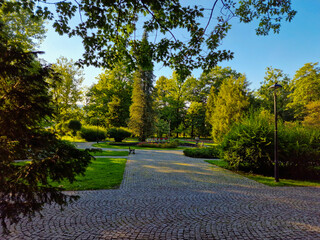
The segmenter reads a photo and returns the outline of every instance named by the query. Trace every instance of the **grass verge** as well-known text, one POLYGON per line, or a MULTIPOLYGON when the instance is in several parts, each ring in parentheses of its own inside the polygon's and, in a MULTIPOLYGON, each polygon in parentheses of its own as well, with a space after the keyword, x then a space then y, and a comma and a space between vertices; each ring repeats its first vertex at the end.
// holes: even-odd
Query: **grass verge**
MULTIPOLYGON (((128 149, 129 147, 129 146, 111 145, 107 143, 109 142, 104 142, 106 143, 96 143, 91 146, 95 147, 104 148, 121 149, 128 149)), ((135 149, 152 150, 181 150, 185 149, 184 147, 170 148, 160 148, 144 147, 134 146, 130 146, 131 149, 135 149)))
POLYGON ((127 156, 129 155, 128 151, 119 151, 103 150, 105 151, 97 152, 93 152, 89 151, 90 155, 95 156, 127 156))
MULTIPOLYGON (((284 179, 280 179, 280 181, 279 182, 275 182, 273 177, 268 177, 261 175, 246 173, 239 171, 232 171, 234 172, 241 175, 258 182, 266 185, 274 187, 287 186, 291 186, 298 187, 296 186, 303 187, 320 187, 320 181, 304 181, 298 180, 284 179)), ((204 160, 209 163, 220 167, 226 169, 230 170, 230 169, 227 162, 223 160, 204 160)))
POLYGON ((52 183, 53 186, 60 186, 68 190, 90 190, 107 189, 111 189, 118 188, 122 181, 125 167, 126 163, 126 159, 120 158, 95 158, 92 162, 88 167, 86 171, 84 176, 77 176, 76 181, 72 183, 65 181, 58 183, 52 183))

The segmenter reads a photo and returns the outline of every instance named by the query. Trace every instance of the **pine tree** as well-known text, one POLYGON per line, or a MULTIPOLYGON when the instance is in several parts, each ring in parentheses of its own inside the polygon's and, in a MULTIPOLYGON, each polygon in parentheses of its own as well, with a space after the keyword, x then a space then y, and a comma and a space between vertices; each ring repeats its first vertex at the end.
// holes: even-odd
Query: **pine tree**
POLYGON ((136 51, 136 56, 137 70, 134 75, 134 81, 132 97, 132 104, 130 107, 130 119, 129 126, 132 131, 138 136, 140 141, 145 141, 146 138, 152 134, 153 128, 154 119, 153 106, 153 100, 152 96, 153 90, 153 83, 154 77, 153 73, 152 50, 149 44, 147 39, 148 37, 145 31, 140 46, 137 46, 136 51))

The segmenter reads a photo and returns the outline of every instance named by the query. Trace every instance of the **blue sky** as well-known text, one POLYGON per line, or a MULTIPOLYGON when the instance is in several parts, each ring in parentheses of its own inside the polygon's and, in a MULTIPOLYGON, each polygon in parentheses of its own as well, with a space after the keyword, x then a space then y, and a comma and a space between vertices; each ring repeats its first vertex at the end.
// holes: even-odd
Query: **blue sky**
MULTIPOLYGON (((258 89, 263 80, 266 67, 272 67, 281 69, 291 77, 293 77, 296 71, 308 62, 320 62, 320 0, 293 0, 293 9, 299 11, 291 23, 284 22, 281 27, 280 34, 275 34, 271 33, 267 36, 257 36, 255 33, 256 23, 245 24, 239 23, 237 19, 232 20, 232 28, 225 39, 223 40, 222 49, 229 49, 234 52, 234 59, 230 61, 225 61, 218 64, 224 67, 228 66, 242 73, 246 74, 248 80, 251 84, 250 89, 258 89)), ((80 38, 69 38, 64 36, 60 36, 49 28, 46 39, 41 46, 41 50, 46 52, 41 57, 49 62, 54 63, 58 57, 62 56, 76 60, 82 57, 83 50, 84 52, 80 38)), ((98 81, 94 78, 102 71, 93 67, 84 68, 85 77, 84 86, 90 86, 98 81)), ((155 64, 154 73, 157 78, 163 75, 169 77, 173 74, 171 68, 164 68, 159 64, 155 64)), ((192 74, 196 77, 200 76, 202 70, 195 70, 192 74)), ((212 2, 207 0, 199 0, 205 5, 212 4, 212 2)))

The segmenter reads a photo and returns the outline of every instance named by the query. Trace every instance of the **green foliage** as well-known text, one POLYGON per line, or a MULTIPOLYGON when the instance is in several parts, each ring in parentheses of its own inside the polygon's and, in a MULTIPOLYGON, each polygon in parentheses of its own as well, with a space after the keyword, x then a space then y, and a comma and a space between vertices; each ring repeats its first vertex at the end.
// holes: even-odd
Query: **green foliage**
POLYGON ((96 141, 103 141, 107 136, 107 131, 103 128, 102 127, 86 125, 81 128, 80 135, 83 138, 87 141, 91 141, 89 142, 96 141))
POLYGON ((316 101, 314 101, 309 103, 306 105, 305 106, 305 116, 303 122, 302 122, 304 126, 314 127, 316 128, 320 128, 320 100, 316 101))
POLYGON ((123 142, 121 141, 131 136, 131 133, 123 129, 119 128, 110 128, 112 129, 108 129, 107 134, 108 137, 110 138, 114 138, 115 142, 123 142))
MULTIPOLYGON (((0 8, 0 21, 4 23, 3 31, 7 34, 10 44, 16 45, 20 45, 25 51, 31 51, 36 49, 44 39, 46 31, 44 25, 44 20, 40 17, 34 17, 32 13, 27 10, 23 10, 11 12, 12 11, 7 11, 3 4, 0 8)), ((14 0, 5 0, 8 4, 17 2, 14 0)))
POLYGON ((290 102, 289 94, 291 93, 290 86, 290 80, 287 74, 284 74, 282 70, 270 67, 266 67, 266 75, 264 78, 264 82, 261 83, 261 87, 257 90, 256 95, 260 104, 260 106, 269 111, 272 112, 274 111, 274 90, 270 89, 271 86, 277 83, 283 87, 277 91, 277 105, 278 115, 285 121, 292 121, 294 118, 292 109, 288 109, 287 106, 290 102))
MULTIPOLYGON (((273 139, 273 125, 269 118, 262 114, 258 115, 256 114, 235 125, 228 134, 226 134, 221 144, 224 159, 229 162, 230 166, 237 170, 250 171, 271 176, 273 173, 273 156, 274 152, 273 139)), ((278 131, 279 164, 281 177, 305 178, 318 177, 314 171, 313 167, 320 166, 320 134, 319 130, 306 129, 301 126, 286 126, 280 123, 278 131)))
MULTIPOLYGON (((214 100, 210 103, 213 105, 211 112, 211 117, 209 120, 212 127, 212 133, 213 139, 217 142, 221 141, 224 135, 229 131, 233 124, 240 120, 245 112, 249 106, 249 100, 248 83, 244 75, 238 79, 230 78, 224 80, 217 95, 212 96, 211 99, 214 100)), ((213 94, 215 93, 211 92, 213 94)))
POLYGON ((198 148, 189 148, 184 150, 183 152, 185 156, 196 158, 219 158, 220 155, 220 151, 218 147, 216 146, 212 146, 214 147, 198 148))
POLYGON ((263 114, 259 115, 255 114, 237 124, 225 135, 221 144, 221 148, 223 153, 223 157, 230 165, 234 169, 246 171, 251 171, 257 173, 272 174, 273 164, 273 127, 269 119, 263 114))
POLYGON ((83 73, 81 69, 75 65, 74 60, 69 60, 64 57, 60 57, 55 64, 51 65, 54 72, 47 80, 50 86, 50 94, 52 95, 55 112, 55 119, 54 119, 56 123, 67 122, 71 119, 80 119, 82 114, 81 110, 77 104, 82 101, 82 91, 80 87, 84 79, 83 73))
POLYGON ((187 126, 189 126, 191 139, 195 136, 208 136, 210 135, 208 127, 206 126, 205 115, 206 111, 205 106, 203 103, 197 102, 192 102, 189 108, 185 117, 186 122, 185 120, 187 126))
POLYGON ((80 121, 78 120, 70 120, 68 124, 68 128, 73 131, 72 132, 73 136, 75 136, 77 131, 79 131, 81 129, 82 125, 80 121))
POLYGON ((174 142, 161 143, 157 144, 159 143, 150 143, 142 142, 137 145, 139 147, 157 148, 177 148, 179 145, 179 141, 172 141, 174 142))
POLYGON ((87 117, 86 121, 90 124, 97 125, 96 120, 98 116, 99 119, 99 124, 108 128, 115 127, 126 127, 129 119, 129 108, 132 103, 131 99, 132 91, 132 87, 133 81, 131 73, 127 73, 123 65, 120 64, 112 70, 107 70, 103 73, 98 76, 98 83, 93 85, 89 90, 86 95, 86 106, 84 107, 87 117))
POLYGON ((153 82, 154 76, 153 74, 152 51, 147 40, 147 36, 145 32, 141 45, 136 49, 136 57, 139 67, 134 76, 134 83, 132 97, 132 104, 130 107, 130 118, 129 127, 135 135, 139 137, 139 140, 143 141, 149 136, 153 133, 154 118, 152 93, 153 91, 153 82))
POLYGON ((12 44, 0 20, 0 127, 0 213, 1 223, 5 232, 7 220, 12 223, 18 222, 21 216, 26 215, 32 216, 35 212, 40 211, 45 203, 55 203, 59 205, 64 205, 76 199, 76 196, 65 195, 60 188, 54 187, 47 181, 48 177, 56 181, 67 180, 72 182, 77 174, 83 174, 92 157, 88 153, 79 151, 72 145, 57 140, 55 136, 43 129, 43 122, 52 117, 53 113, 50 96, 48 92, 48 84, 44 79, 49 76, 51 69, 47 66, 43 66, 37 61, 35 52, 24 52, 23 44, 12 44), (20 166, 14 163, 14 159, 30 159, 30 163, 20 166))
POLYGON ((259 35, 266 35, 271 30, 278 34, 280 27, 281 21, 291 21, 295 15, 297 11, 291 10, 291 0, 273 1, 266 2, 246 0, 242 1, 231 0, 222 4, 213 4, 211 11, 194 4, 189 5, 182 1, 161 0, 137 1, 126 0, 121 2, 115 1, 61 1, 56 3, 54 8, 48 8, 48 1, 29 0, 31 1, 17 0, 15 4, 9 4, 5 1, 0 1, 6 11, 18 11, 22 8, 27 9, 39 16, 53 20, 53 26, 58 33, 70 36, 80 36, 83 40, 85 50, 83 63, 88 65, 103 66, 108 69, 112 69, 119 62, 123 61, 132 70, 135 66, 134 50, 142 41, 137 40, 135 32, 145 30, 149 33, 159 31, 156 42, 150 44, 154 51, 153 60, 160 62, 177 70, 180 75, 188 76, 193 69, 200 68, 207 70, 211 69, 220 61, 230 59, 234 56, 230 51, 222 50, 220 46, 230 27, 229 21, 234 17, 239 17, 241 22, 247 23, 255 20, 258 25, 256 32, 259 35), (205 18, 211 20, 210 12, 216 14, 213 18, 217 20, 213 26, 205 27, 201 23, 205 18), (182 30, 184 37, 183 42, 177 36, 182 30), (74 17, 79 11, 82 16, 81 21, 74 17))
POLYGON ((320 100, 320 67, 318 67, 318 63, 307 63, 297 71, 292 81, 291 88, 292 93, 288 96, 292 99, 292 102, 288 104, 288 108, 295 110, 295 117, 300 120, 302 120, 306 113, 305 106, 311 102, 318 101, 320 100))

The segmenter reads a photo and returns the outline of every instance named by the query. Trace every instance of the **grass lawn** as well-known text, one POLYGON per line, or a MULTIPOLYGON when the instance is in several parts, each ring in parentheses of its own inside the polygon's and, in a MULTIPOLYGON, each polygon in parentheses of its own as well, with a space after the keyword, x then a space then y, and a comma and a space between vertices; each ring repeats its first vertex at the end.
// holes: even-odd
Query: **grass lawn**
POLYGON ((126 159, 120 158, 95 158, 92 162, 88 167, 85 173, 85 176, 77 176, 76 181, 71 184, 67 180, 60 183, 53 183, 52 186, 61 186, 68 190, 88 190, 107 189, 111 189, 118 188, 122 181, 125 167, 126 163, 126 159))
MULTIPOLYGON (((320 187, 320 181, 304 181, 298 180, 284 179, 280 179, 280 181, 276 183, 273 177, 268 177, 261 175, 246 173, 240 171, 236 171, 236 173, 258 182, 266 185, 275 187, 282 186, 296 186, 294 187, 301 186, 299 187, 306 186, 313 187, 315 186, 320 187)), ((226 161, 222 160, 207 160, 205 161, 209 163, 218 166, 222 168, 228 169, 228 165, 226 161)))
MULTIPOLYGON (((91 146, 95 147, 104 148, 123 149, 128 149, 129 147, 129 146, 113 145, 108 144, 108 142, 103 142, 105 143, 96 143, 91 146)), ((181 150, 185 149, 184 147, 172 148, 158 148, 144 147, 134 146, 130 146, 131 150, 132 149, 136 149, 151 150, 181 150)))
POLYGON ((129 154, 129 152, 127 151, 119 151, 103 150, 105 151, 97 152, 93 152, 89 151, 90 155, 95 156, 128 156, 129 154))

